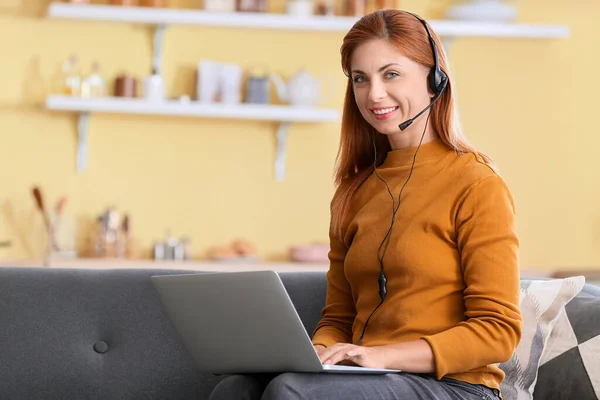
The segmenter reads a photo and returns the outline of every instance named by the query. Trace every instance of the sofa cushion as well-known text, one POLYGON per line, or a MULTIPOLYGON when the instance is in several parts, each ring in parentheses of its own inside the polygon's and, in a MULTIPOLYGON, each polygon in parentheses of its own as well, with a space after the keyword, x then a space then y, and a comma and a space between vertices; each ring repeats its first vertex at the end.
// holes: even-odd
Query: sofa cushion
POLYGON ((534 399, 570 398, 585 400, 597 400, 600 396, 600 294, 596 296, 590 293, 582 293, 568 303, 561 313, 551 334, 541 360, 539 371, 539 378, 535 386, 534 399))
POLYGON ((573 299, 584 288, 585 280, 583 276, 562 279, 548 280, 534 280, 522 279, 520 284, 521 288, 520 295, 520 308, 523 318, 522 338, 510 360, 499 365, 505 373, 505 380, 500 384, 504 400, 533 400, 533 394, 538 375, 538 369, 544 349, 555 325, 557 319, 567 303, 573 299))

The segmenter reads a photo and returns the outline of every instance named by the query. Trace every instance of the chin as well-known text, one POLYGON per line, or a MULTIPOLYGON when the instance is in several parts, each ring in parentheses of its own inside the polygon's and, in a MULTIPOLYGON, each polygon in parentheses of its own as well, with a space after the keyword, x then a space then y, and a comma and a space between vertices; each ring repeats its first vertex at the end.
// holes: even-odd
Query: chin
POLYGON ((376 121, 373 125, 376 130, 380 133, 386 135, 392 135, 397 134, 402 132, 399 128, 399 124, 402 122, 394 121, 376 121))

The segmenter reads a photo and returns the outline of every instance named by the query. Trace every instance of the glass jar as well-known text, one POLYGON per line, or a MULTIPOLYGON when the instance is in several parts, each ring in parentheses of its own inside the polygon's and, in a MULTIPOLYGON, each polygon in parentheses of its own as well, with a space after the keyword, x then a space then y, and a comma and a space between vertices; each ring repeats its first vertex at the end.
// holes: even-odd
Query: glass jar
POLYGON ((237 0, 236 10, 240 12, 267 12, 267 0, 237 0))
POLYGON ((121 6, 129 6, 134 7, 132 6, 137 6, 137 0, 111 0, 110 4, 112 5, 121 6))
POLYGON ((235 12, 236 8, 236 0, 204 0, 204 9, 207 11, 232 12, 235 12))

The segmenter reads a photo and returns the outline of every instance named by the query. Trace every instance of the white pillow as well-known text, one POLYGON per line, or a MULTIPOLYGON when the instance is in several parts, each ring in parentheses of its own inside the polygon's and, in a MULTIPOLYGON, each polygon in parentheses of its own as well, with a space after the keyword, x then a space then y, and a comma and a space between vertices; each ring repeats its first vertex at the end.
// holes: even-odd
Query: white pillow
POLYGON ((522 279, 520 283, 520 308, 523 318, 522 338, 510 360, 498 366, 505 372, 505 378, 500 387, 504 400, 532 400, 542 354, 557 320, 566 305, 583 289, 585 282, 585 276, 578 276, 561 279, 537 280, 522 279))

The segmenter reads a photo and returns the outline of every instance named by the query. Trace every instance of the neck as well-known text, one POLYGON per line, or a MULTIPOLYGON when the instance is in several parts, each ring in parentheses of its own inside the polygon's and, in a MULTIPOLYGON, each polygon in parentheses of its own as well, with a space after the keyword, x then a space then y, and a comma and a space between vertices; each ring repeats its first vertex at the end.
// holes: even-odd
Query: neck
MULTIPOLYGON (((388 139, 392 150, 414 147, 418 146, 426 124, 428 113, 422 115, 419 119, 409 126, 406 130, 402 131, 398 130, 396 133, 388 135, 388 139)), ((423 139, 422 143, 428 143, 440 137, 432 128, 429 120, 423 139)))

